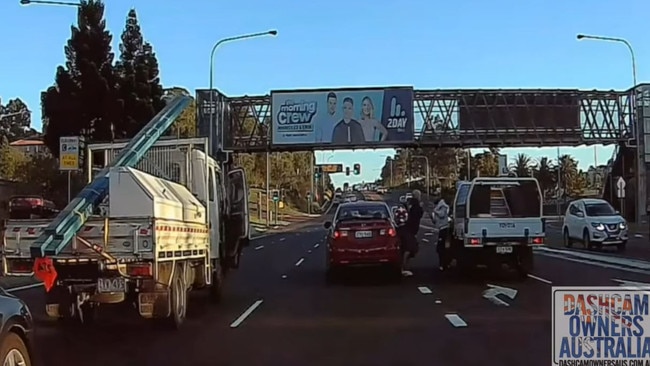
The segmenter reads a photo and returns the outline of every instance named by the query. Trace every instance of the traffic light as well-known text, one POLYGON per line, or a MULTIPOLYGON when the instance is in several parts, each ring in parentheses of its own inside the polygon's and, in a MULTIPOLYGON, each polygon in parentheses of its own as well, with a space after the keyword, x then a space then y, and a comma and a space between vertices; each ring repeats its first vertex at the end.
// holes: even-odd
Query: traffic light
POLYGON ((346 176, 349 176, 350 174, 350 167, 346 167, 345 174, 346 172, 346 176))
POLYGON ((361 167, 359 163, 355 163, 357 164, 354 164, 353 171, 354 171, 354 175, 359 175, 360 173, 360 171, 361 167))
POLYGON ((317 179, 319 179, 321 175, 321 167, 317 167, 319 166, 315 167, 314 176, 317 179))
POLYGON ((280 194, 279 190, 275 189, 277 190, 272 190, 272 199, 274 202, 278 202, 280 199, 280 194))

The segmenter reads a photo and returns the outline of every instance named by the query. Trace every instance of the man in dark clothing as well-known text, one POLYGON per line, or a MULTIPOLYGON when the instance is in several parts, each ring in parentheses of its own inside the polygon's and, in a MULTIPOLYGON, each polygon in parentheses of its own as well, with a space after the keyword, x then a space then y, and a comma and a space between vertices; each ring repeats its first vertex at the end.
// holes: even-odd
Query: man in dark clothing
POLYGON ((343 101, 343 110, 344 118, 334 126, 331 142, 334 144, 351 144, 353 145, 365 143, 365 136, 361 124, 353 118, 354 112, 354 103, 351 97, 346 97, 343 101))
POLYGON ((406 277, 414 275, 408 268, 408 261, 415 256, 419 250, 419 244, 416 236, 419 230, 421 219, 423 215, 423 210, 420 203, 421 193, 419 190, 413 190, 412 197, 407 203, 408 209, 408 218, 405 227, 405 234, 402 243, 404 247, 403 268, 402 274, 406 277))

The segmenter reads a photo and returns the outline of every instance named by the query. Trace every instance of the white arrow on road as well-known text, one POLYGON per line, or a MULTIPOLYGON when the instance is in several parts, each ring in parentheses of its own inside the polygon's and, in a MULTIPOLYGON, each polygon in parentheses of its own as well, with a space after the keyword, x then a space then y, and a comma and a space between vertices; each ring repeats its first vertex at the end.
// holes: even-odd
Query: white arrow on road
POLYGON ((650 294, 650 283, 637 282, 633 281, 617 279, 610 279, 614 282, 618 283, 620 287, 625 287, 635 289, 640 289, 649 290, 643 292, 650 294))
POLYGON ((518 291, 514 289, 495 285, 487 284, 489 288, 483 292, 483 297, 489 300, 497 305, 504 306, 510 306, 507 302, 498 298, 498 295, 503 295, 513 300, 516 296, 518 291))

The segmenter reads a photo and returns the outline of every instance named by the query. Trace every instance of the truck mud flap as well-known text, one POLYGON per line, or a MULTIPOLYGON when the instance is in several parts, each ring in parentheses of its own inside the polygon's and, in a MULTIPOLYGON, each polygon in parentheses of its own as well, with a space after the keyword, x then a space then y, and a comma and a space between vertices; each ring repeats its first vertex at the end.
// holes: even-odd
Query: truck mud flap
POLYGON ((170 315, 171 311, 169 291, 160 291, 156 292, 138 293, 138 311, 143 318, 165 318, 170 315))

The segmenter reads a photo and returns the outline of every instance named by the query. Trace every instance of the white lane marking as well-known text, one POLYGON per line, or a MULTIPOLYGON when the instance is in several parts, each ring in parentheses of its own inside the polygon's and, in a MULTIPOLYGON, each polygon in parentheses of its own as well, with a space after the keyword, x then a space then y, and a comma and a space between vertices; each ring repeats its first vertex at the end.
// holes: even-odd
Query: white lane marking
POLYGON ((264 248, 264 246, 262 245, 255 247, 255 250, 259 250, 264 248))
POLYGON ((423 242, 427 242, 428 244, 429 240, 427 239, 422 239, 423 242))
POLYGON ((287 238, 283 237, 278 240, 282 241, 285 241, 286 239, 287 238))
POLYGON ((419 290, 421 294, 432 294, 432 292, 428 287, 424 286, 421 286, 417 288, 419 290))
POLYGON ((250 237, 250 241, 256 240, 268 237, 272 235, 275 235, 273 234, 267 234, 259 236, 251 238, 250 237))
POLYGON ((287 277, 286 273, 285 275, 284 273, 281 277, 281 278, 286 279, 287 277))
POLYGON ((457 328, 462 327, 467 327, 467 323, 457 314, 446 314, 445 317, 453 326, 457 328))
POLYGON ((312 253, 312 250, 308 250, 308 253, 312 253))
POLYGON ((259 307, 263 302, 263 300, 258 300, 254 303, 235 320, 230 326, 231 328, 235 328, 239 326, 242 322, 243 323, 246 318, 251 315, 251 313, 259 307))
POLYGON ((548 284, 552 284, 552 281, 533 275, 529 274, 527 276, 532 279, 548 284))
POLYGON ((588 260, 597 261, 618 265, 623 265, 640 269, 650 269, 650 262, 646 261, 627 258, 610 256, 599 254, 586 253, 581 251, 567 250, 556 249, 547 247, 539 247, 537 252, 541 254, 555 254, 588 260))
POLYGON ((442 301, 438 299, 436 301, 435 299, 435 304, 442 304, 442 301))
POLYGON ((304 258, 300 258, 295 264, 295 266, 299 266, 304 262, 304 258))
POLYGON ((318 243, 317 242, 314 246, 314 248, 318 248, 320 244, 318 243))
POLYGON ((579 263, 589 265, 605 268, 618 270, 626 272, 643 274, 648 276, 648 270, 643 270, 615 265, 602 262, 585 260, 574 258, 567 256, 559 255, 552 253, 539 253, 539 254, 547 257, 579 263))
POLYGON ((30 289, 38 287, 43 286, 43 283, 39 283, 15 287, 6 289, 7 292, 16 292, 30 289))

